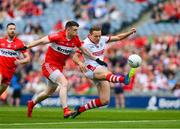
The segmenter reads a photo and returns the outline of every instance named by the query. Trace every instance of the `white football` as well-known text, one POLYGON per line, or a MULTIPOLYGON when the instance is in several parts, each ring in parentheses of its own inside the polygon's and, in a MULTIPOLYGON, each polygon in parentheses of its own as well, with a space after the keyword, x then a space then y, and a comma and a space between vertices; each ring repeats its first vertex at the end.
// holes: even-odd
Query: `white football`
POLYGON ((139 67, 141 65, 142 61, 141 57, 140 56, 136 54, 133 54, 129 56, 128 59, 128 65, 129 63, 130 67, 135 68, 139 67))

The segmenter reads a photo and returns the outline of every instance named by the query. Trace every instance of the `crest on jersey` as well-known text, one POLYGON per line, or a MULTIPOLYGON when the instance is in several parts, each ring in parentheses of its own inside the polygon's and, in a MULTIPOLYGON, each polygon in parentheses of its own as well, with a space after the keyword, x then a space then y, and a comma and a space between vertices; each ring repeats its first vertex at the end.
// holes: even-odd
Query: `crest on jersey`
POLYGON ((69 45, 69 42, 64 43, 67 45, 69 45))
POLYGON ((72 46, 75 46, 74 42, 73 44, 72 42, 72 46))
POLYGON ((7 48, 11 48, 11 45, 9 44, 8 43, 7 48))

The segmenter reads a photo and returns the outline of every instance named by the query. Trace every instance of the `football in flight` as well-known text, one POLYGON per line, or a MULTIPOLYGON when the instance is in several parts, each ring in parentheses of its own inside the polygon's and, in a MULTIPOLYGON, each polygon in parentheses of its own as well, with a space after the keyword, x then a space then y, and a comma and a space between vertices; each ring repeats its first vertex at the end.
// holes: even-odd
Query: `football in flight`
POLYGON ((140 66, 142 62, 142 58, 138 55, 137 54, 133 54, 129 56, 128 59, 128 64, 131 66, 129 67, 136 68, 140 66))

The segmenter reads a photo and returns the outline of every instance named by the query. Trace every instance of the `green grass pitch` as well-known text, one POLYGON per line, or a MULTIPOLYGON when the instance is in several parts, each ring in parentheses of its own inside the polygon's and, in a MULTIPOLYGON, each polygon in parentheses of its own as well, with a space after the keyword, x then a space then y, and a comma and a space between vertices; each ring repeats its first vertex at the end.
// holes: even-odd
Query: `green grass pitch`
POLYGON ((101 129, 124 128, 139 128, 137 129, 144 128, 180 128, 180 111, 178 110, 168 110, 150 111, 134 109, 127 109, 123 110, 113 109, 101 109, 91 110, 83 113, 75 119, 63 119, 62 115, 63 117, 62 109, 58 108, 39 108, 34 109, 33 116, 32 118, 27 118, 26 115, 26 108, 24 107, 14 108, 16 107, 0 107, 0 129, 11 128, 62 128, 74 128, 97 129, 101 129))

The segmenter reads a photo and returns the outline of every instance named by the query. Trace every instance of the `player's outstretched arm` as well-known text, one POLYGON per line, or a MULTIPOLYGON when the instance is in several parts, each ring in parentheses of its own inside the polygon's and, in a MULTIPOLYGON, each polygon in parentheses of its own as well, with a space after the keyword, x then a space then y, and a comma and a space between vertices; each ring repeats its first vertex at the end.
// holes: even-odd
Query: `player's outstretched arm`
POLYGON ((27 48, 31 48, 36 46, 46 44, 50 42, 48 36, 46 36, 42 38, 34 41, 28 44, 27 47, 27 48))
POLYGON ((86 48, 82 46, 82 47, 79 48, 83 54, 87 56, 91 59, 96 61, 97 63, 106 67, 107 67, 107 64, 103 61, 96 57, 91 54, 86 48))
POLYGON ((83 46, 79 48, 83 54, 89 57, 90 59, 95 60, 98 58, 94 56, 88 51, 90 50, 88 50, 84 47, 83 46))
POLYGON ((75 53, 72 57, 72 59, 75 63, 76 64, 78 65, 81 71, 82 72, 86 72, 87 71, 85 65, 84 64, 80 59, 80 54, 79 53, 75 53))
POLYGON ((73 60, 75 64, 79 65, 80 61, 81 63, 80 58, 80 54, 76 52, 72 57, 72 61, 73 60))
POLYGON ((48 36, 46 36, 42 38, 31 42, 22 48, 15 49, 17 50, 15 51, 21 50, 25 50, 36 46, 46 44, 50 42, 48 36))
POLYGON ((136 33, 136 28, 132 28, 130 31, 123 33, 118 34, 110 37, 112 38, 108 41, 111 42, 118 41, 122 40, 126 38, 134 33, 136 33))

